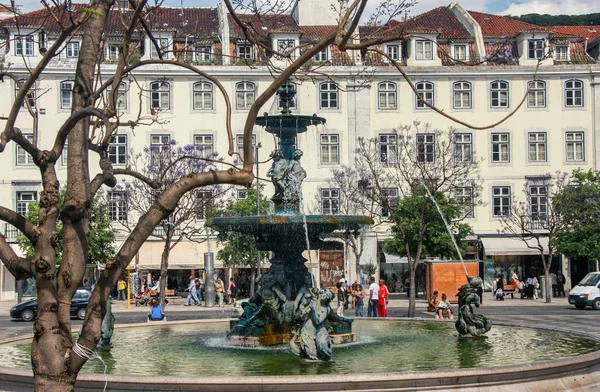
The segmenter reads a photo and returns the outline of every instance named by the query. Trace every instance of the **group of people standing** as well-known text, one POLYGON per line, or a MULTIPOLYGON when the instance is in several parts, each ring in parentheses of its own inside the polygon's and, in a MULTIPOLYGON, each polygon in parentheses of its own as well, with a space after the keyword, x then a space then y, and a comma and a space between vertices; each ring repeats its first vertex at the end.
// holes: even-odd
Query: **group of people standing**
MULTIPOLYGON (((226 299, 228 304, 235 302, 236 298, 237 288, 236 283, 230 279, 229 286, 225 291, 225 285, 222 279, 220 277, 215 280, 215 291, 218 307, 224 307, 226 299), (227 294, 227 298, 225 298, 225 294, 227 294)), ((188 294, 185 305, 183 306, 191 306, 193 301, 193 305, 200 306, 201 302, 205 300, 204 289, 204 282, 199 278, 190 275, 189 284, 185 290, 188 294)))
MULTIPOLYGON (((338 282, 337 286, 338 290, 337 296, 338 300, 337 314, 344 317, 344 310, 348 308, 353 301, 356 317, 364 317, 364 301, 367 296, 361 284, 356 282, 348 288, 347 283, 343 274, 342 277, 338 282)), ((368 310, 367 317, 387 317, 387 307, 389 303, 389 291, 384 280, 380 280, 378 285, 375 283, 375 279, 371 277, 368 296, 368 310)))

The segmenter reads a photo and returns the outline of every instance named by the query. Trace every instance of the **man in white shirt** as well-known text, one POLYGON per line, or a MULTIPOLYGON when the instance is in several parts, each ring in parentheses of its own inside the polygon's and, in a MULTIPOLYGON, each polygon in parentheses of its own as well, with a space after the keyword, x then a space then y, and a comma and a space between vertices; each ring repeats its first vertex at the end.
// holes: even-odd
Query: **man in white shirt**
POLYGON ((375 279, 372 277, 370 280, 370 284, 369 288, 370 292, 369 296, 368 313, 368 317, 378 317, 377 311, 378 303, 379 285, 375 284, 375 279))

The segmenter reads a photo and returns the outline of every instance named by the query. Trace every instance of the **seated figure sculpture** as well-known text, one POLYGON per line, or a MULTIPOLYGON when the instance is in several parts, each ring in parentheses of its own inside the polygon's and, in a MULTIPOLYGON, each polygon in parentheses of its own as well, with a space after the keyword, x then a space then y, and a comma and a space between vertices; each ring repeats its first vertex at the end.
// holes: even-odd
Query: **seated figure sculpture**
POLYGON ((474 313, 472 305, 474 304, 476 307, 480 307, 480 299, 477 292, 482 284, 481 278, 468 276, 467 277, 469 283, 461 286, 458 293, 459 301, 459 307, 457 320, 455 326, 460 336, 465 336, 469 334, 476 337, 480 337, 491 329, 493 323, 484 316, 474 313))
POLYGON ((332 357, 332 344, 327 327, 326 321, 331 310, 330 303, 336 296, 331 290, 319 291, 313 288, 313 294, 311 299, 301 310, 304 322, 295 329, 294 334, 290 342, 291 350, 305 360, 319 361, 330 361, 332 357), (298 342, 298 335, 300 338, 298 342))

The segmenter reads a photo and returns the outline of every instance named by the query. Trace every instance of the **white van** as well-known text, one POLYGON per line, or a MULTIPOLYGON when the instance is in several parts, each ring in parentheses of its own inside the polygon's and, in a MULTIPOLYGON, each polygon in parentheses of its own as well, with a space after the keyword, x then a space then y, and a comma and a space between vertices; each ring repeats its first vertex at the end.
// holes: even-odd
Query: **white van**
POLYGON ((587 306, 592 306, 595 310, 600 310, 600 272, 591 272, 586 275, 575 287, 573 287, 569 293, 569 303, 574 305, 578 309, 583 309, 587 306))

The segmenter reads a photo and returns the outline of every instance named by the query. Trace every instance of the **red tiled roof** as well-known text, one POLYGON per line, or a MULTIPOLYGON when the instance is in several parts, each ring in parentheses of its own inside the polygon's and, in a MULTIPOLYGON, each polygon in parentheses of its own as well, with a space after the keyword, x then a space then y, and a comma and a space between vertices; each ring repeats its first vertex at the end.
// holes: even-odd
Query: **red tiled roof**
POLYGON ((600 38, 600 25, 591 25, 589 26, 553 26, 552 30, 562 35, 577 36, 581 37, 586 38, 591 42, 599 38, 600 38))
POLYGON ((501 16, 471 11, 467 11, 476 21, 481 26, 483 37, 486 38, 512 37, 524 32, 552 32, 550 28, 539 26, 501 16))
POLYGON ((409 19, 404 22, 406 30, 411 33, 417 33, 438 32, 440 38, 468 38, 472 36, 459 21, 448 7, 439 7, 409 19))
POLYGON ((302 38, 309 40, 319 39, 324 37, 332 32, 338 28, 338 26, 335 25, 331 26, 299 26, 302 32, 302 38))
MULTIPOLYGON (((267 38, 270 33, 301 33, 302 31, 293 19, 291 15, 284 15, 272 14, 260 15, 240 14, 238 16, 242 22, 246 24, 255 35, 262 39, 267 38)), ((230 25, 233 26, 234 36, 240 38, 244 38, 242 29, 238 26, 229 14, 230 25)))

